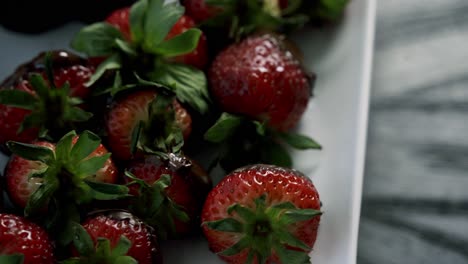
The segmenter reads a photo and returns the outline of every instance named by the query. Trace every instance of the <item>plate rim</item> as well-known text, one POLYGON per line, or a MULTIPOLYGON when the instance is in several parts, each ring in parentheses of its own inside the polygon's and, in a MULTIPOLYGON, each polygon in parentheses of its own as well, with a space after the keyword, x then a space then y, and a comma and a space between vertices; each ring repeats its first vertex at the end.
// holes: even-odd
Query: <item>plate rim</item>
POLYGON ((376 14, 376 10, 377 4, 376 0, 367 0, 366 18, 364 34, 365 38, 363 47, 363 70, 361 76, 361 95, 359 99, 357 134, 356 147, 355 151, 356 159, 356 165, 354 169, 354 183, 352 187, 352 215, 350 223, 351 225, 351 237, 352 241, 349 245, 353 264, 357 262, 357 257, 359 234, 360 220, 363 191, 363 186, 365 170, 365 165, 369 119, 370 98, 373 67, 374 48, 375 42, 376 14))

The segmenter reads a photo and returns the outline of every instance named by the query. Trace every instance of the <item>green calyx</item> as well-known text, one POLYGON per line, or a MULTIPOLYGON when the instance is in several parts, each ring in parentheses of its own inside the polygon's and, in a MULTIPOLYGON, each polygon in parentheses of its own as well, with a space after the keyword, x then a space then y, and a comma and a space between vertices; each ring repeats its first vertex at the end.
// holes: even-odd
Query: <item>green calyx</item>
POLYGON ((104 238, 98 238, 96 246, 88 233, 81 225, 74 223, 72 228, 73 232, 73 243, 80 256, 68 259, 60 262, 62 264, 134 264, 139 263, 132 257, 126 255, 131 247, 131 241, 124 236, 120 238, 115 247, 111 248, 111 244, 109 240, 104 238))
POLYGON ((268 207, 266 204, 267 195, 263 195, 255 199, 255 208, 249 208, 239 204, 234 204, 228 208, 228 212, 232 217, 204 223, 208 228, 222 232, 239 233, 242 235, 238 242, 222 252, 217 252, 217 254, 225 256, 232 256, 238 254, 244 250, 248 250, 248 258, 246 264, 255 263, 253 259, 257 259, 257 263, 264 264, 273 254, 277 255, 282 263, 300 264, 311 263, 308 254, 311 248, 291 233, 291 226, 300 222, 309 220, 322 214, 320 211, 311 209, 298 209, 294 204, 287 202, 274 205, 268 207))
POLYGON ((99 147, 101 141, 99 137, 90 131, 84 131, 73 145, 73 140, 77 135, 73 130, 61 138, 54 151, 46 147, 9 141, 7 145, 11 152, 25 159, 42 162, 46 165, 45 169, 30 176, 41 179, 41 184, 29 199, 24 212, 26 216, 34 216, 36 212, 48 207, 46 226, 50 229, 54 229, 54 233, 59 235, 59 243, 66 243, 72 240, 69 235, 70 221, 80 221, 79 206, 88 204, 95 200, 115 200, 128 196, 128 187, 121 185, 109 184, 96 182, 92 179, 110 157, 110 153, 99 156, 88 157, 99 147))
POLYGON ((155 228, 159 238, 166 239, 166 238, 175 236, 177 232, 175 224, 175 220, 186 223, 190 221, 189 217, 182 206, 179 205, 166 194, 166 190, 171 184, 171 176, 167 174, 162 175, 157 181, 150 185, 127 171, 125 175, 132 180, 128 185, 132 185, 137 184, 139 188, 139 196, 135 198, 136 200, 129 209, 141 218, 147 223, 155 228))
POLYGON ((39 138, 44 138, 53 140, 57 140, 67 131, 74 129, 77 123, 85 122, 92 117, 92 113, 86 112, 78 106, 84 102, 79 97, 70 97, 70 87, 67 82, 61 87, 56 87, 54 83, 52 63, 50 53, 45 58, 45 71, 47 78, 47 82, 41 74, 33 73, 28 80, 35 93, 35 94, 20 90, 14 89, 5 89, 0 91, 0 104, 32 111, 24 119, 18 131, 19 134, 26 129, 33 128, 39 128, 39 138))
POLYGON ((228 171, 245 165, 259 163, 271 164, 286 167, 292 167, 292 159, 290 155, 289 147, 301 150, 314 149, 321 149, 321 145, 314 140, 307 136, 291 132, 287 133, 278 132, 268 127, 266 123, 240 116, 227 113, 222 113, 220 117, 215 124, 206 131, 204 139, 209 142, 222 145, 222 147, 217 160, 224 169, 228 171))
POLYGON ((217 28, 225 25, 229 25, 229 37, 237 40, 256 31, 273 31, 287 34, 302 27, 310 21, 320 21, 325 20, 330 21, 337 20, 342 14, 349 0, 318 0, 314 1, 306 0, 287 0, 287 7, 281 7, 280 0, 265 0, 261 1, 239 0, 205 0, 207 4, 218 8, 221 11, 215 16, 202 23, 202 27, 217 28))
POLYGON ((208 110, 209 96, 206 77, 203 72, 190 66, 172 62, 171 58, 190 53, 195 50, 202 32, 198 29, 190 29, 170 39, 166 39, 169 32, 185 11, 184 7, 177 3, 165 4, 163 0, 139 0, 130 9, 130 22, 131 40, 126 40, 120 31, 109 24, 102 22, 85 27, 77 34, 71 44, 74 49, 90 56, 102 56, 108 58, 100 64, 90 81, 89 85, 97 81, 109 70, 116 70, 121 72, 124 77, 124 84, 132 84, 137 81, 133 78, 134 73, 150 80, 173 88, 178 98, 182 103, 186 103, 199 112, 204 113, 208 110))
POLYGON ((24 263, 24 255, 22 254, 15 254, 11 255, 0 255, 0 263, 5 264, 20 264, 24 263))
POLYGON ((235 0, 206 0, 207 4, 218 7, 221 12, 212 18, 202 23, 201 27, 219 27, 222 25, 229 25, 229 37, 238 40, 256 31, 264 31, 266 30, 286 33, 303 26, 309 21, 309 17, 301 12, 300 8, 303 0, 290 0, 286 9, 282 9, 279 0, 252 1, 246 0, 239 1, 235 0))
POLYGON ((144 122, 140 122, 137 127, 132 131, 131 152, 135 153, 137 149, 144 153, 157 155, 165 159, 169 158, 167 153, 180 153, 184 144, 184 140, 181 128, 179 126, 176 121, 174 105, 174 96, 166 93, 159 93, 149 105, 148 110, 148 120, 144 122))

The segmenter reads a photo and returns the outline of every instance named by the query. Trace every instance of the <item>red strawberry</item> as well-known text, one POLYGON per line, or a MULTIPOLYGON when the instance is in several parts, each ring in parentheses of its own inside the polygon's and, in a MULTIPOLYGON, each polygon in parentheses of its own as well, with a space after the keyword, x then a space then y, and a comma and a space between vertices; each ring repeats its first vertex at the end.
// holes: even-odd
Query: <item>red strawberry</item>
POLYGON ((114 164, 110 159, 110 155, 101 144, 98 136, 89 131, 85 131, 77 138, 75 132, 73 131, 64 136, 56 145, 45 142, 40 142, 33 144, 27 144, 9 141, 7 145, 13 154, 5 170, 5 174, 8 191, 12 201, 24 209, 24 214, 29 217, 42 213, 47 209, 47 214, 42 214, 41 219, 62 246, 69 243, 70 236, 63 236, 70 233, 70 222, 80 222, 80 211, 88 210, 87 206, 94 207, 95 201, 102 201, 115 200, 126 197, 128 193, 128 187, 114 184, 117 180, 118 173, 114 164))
POLYGON ((193 18, 198 22, 203 22, 217 15, 221 12, 220 8, 206 4, 205 0, 184 0, 183 3, 186 9, 186 13, 193 18))
POLYGON ((0 144, 4 144, 9 140, 29 143, 36 139, 40 130, 49 130, 49 136, 61 138, 63 130, 67 132, 73 123, 85 121, 90 118, 90 114, 77 107, 82 104, 75 101, 86 99, 90 93, 90 89, 84 85, 94 72, 94 67, 89 65, 85 59, 64 51, 53 51, 46 53, 41 53, 29 62, 22 65, 8 78, 1 84, 4 90, 0 91, 0 114, 1 118, 0 128, 3 132, 0 136, 0 144), (65 86, 67 82, 69 86, 69 90, 57 91, 65 86), (53 76, 54 84, 50 86, 49 73, 53 76), (53 63, 52 67, 48 64, 53 63))
MULTIPOLYGON (((77 235, 74 241, 77 251, 73 252, 75 256, 80 255, 79 258, 83 261, 88 261, 92 263, 126 263, 155 264, 162 263, 161 252, 152 228, 148 226, 142 221, 130 213, 123 211, 107 211, 105 212, 97 212, 96 214, 89 216, 82 226, 75 227, 75 231, 77 235)), ((78 258, 71 258, 76 260, 78 258)))
MULTIPOLYGON (((172 60, 181 63, 187 64, 202 69, 206 66, 208 62, 207 43, 206 36, 202 34, 199 40, 198 45, 195 50, 190 53, 182 55, 172 58, 172 60)), ((127 40, 131 41, 131 31, 129 22, 130 12, 130 6, 125 8, 119 9, 110 14, 106 19, 106 22, 112 25, 121 31, 124 36, 127 40)), ((184 15, 177 21, 169 32, 165 39, 168 40, 187 31, 187 30, 196 26, 194 21, 191 17, 184 15)))
MULTIPOLYGON (((22 208, 25 208, 31 196, 43 183, 43 179, 36 177, 30 177, 35 174, 43 172, 48 169, 49 166, 43 162, 25 159, 17 155, 12 155, 6 167, 5 172, 8 193, 10 198, 14 203, 22 208)), ((118 171, 113 161, 109 157, 96 172, 90 175, 87 179, 97 182, 108 183, 117 183, 118 171)), ((107 149, 100 143, 95 150, 86 157, 83 158, 87 159, 109 155, 107 149)), ((43 141, 33 143, 36 146, 40 146, 48 148, 55 152, 55 144, 43 141)), ((72 141, 73 146, 79 139, 79 137, 74 137, 72 141)), ((70 165, 68 164, 60 164, 65 167, 70 165)))
MULTIPOLYGON (((137 129, 140 129, 140 135, 139 137, 140 143, 135 146, 138 147, 145 144, 144 140, 151 143, 152 141, 146 139, 157 135, 150 132, 152 126, 158 126, 159 133, 164 130, 163 127, 171 125, 165 120, 158 120, 152 123, 153 118, 149 114, 152 104, 157 103, 157 100, 163 100, 161 96, 154 90, 141 90, 133 92, 118 99, 113 104, 108 114, 106 123, 108 138, 108 144, 115 157, 122 160, 128 160, 132 158, 132 138, 137 129), (143 123, 143 128, 139 125, 143 123)), ((172 99, 172 104, 175 114, 175 122, 182 131, 184 138, 187 138, 191 132, 191 118, 189 114, 177 101, 172 99)), ((156 115, 165 113, 153 113, 156 115)), ((163 112, 169 112, 164 109, 163 112)))
MULTIPOLYGON (((37 128, 32 128, 26 129, 18 134, 18 132, 26 116, 31 115, 31 110, 28 110, 11 106, 8 106, 4 104, 0 104, 0 129, 3 133, 0 133, 0 144, 2 145, 10 140, 24 142, 28 143, 31 142, 37 138, 39 129, 37 128)), ((30 89, 30 88, 26 81, 23 81, 18 84, 16 88, 17 90, 26 92, 32 95, 36 94, 30 89)))
MULTIPOLYGON (((173 58, 173 61, 190 65, 203 70, 208 63, 208 52, 207 39, 205 35, 206 34, 202 34, 199 39, 198 44, 195 50, 190 53, 178 56, 173 58)), ((189 29, 196 27, 195 21, 190 17, 185 15, 180 18, 172 28, 168 34, 166 38, 168 40, 173 38, 176 36, 181 34, 189 29)))
MULTIPOLYGON (((30 197, 38 188, 42 184, 43 180, 35 177, 30 177, 33 175, 47 169, 47 165, 41 162, 25 159, 17 155, 12 155, 6 166, 5 171, 6 184, 9 197, 13 203, 22 208, 25 208, 30 197)), ((34 142, 34 145, 38 146, 46 147, 54 151, 56 146, 52 143, 44 141, 34 142)))
POLYGON ((306 109, 311 93, 310 79, 300 63, 286 47, 280 38, 269 33, 249 37, 240 43, 231 45, 216 57, 211 67, 209 74, 212 94, 223 110, 227 112, 244 115, 257 120, 267 122, 269 126, 279 131, 285 132, 295 127, 306 109))
POLYGON ((127 40, 131 40, 131 35, 129 19, 130 19, 130 7, 123 7, 125 8, 118 9, 112 12, 105 20, 108 23, 120 30, 121 32, 127 40))
POLYGON ((228 263, 309 263, 309 254, 315 242, 320 219, 320 204, 319 195, 310 179, 297 171, 275 166, 258 164, 237 169, 224 178, 210 193, 205 202, 202 214, 203 229, 211 250, 228 263))
POLYGON ((0 262, 5 255, 22 254, 24 257, 24 264, 46 264, 55 263, 54 250, 52 243, 46 231, 36 224, 16 215, 6 214, 0 214, 0 262))
POLYGON ((136 181, 136 183, 129 186, 130 193, 139 197, 132 207, 135 213, 139 216, 147 223, 156 228, 161 237, 168 235, 172 237, 177 237, 185 235, 192 232, 199 223, 199 216, 203 202, 208 192, 211 188, 211 181, 204 169, 195 162, 179 155, 170 154, 167 160, 154 156, 146 156, 144 159, 132 162, 127 169, 130 177, 125 178, 126 182, 136 181))

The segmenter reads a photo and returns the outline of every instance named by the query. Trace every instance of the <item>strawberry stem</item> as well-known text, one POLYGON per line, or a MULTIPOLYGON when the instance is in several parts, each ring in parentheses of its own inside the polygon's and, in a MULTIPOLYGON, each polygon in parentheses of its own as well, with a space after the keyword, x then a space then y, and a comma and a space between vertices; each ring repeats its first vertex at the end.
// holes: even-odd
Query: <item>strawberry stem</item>
POLYGON ((299 264, 308 263, 303 261, 308 258, 307 252, 311 249, 306 244, 292 234, 289 227, 298 222, 309 220, 317 216, 321 215, 321 211, 310 209, 299 209, 291 203, 276 204, 268 207, 266 194, 255 199, 255 205, 253 209, 239 204, 234 204, 228 208, 227 213, 233 217, 202 223, 209 228, 217 231, 243 234, 237 243, 216 254, 227 256, 237 255, 244 250, 248 250, 248 259, 247 263, 253 263, 255 257, 259 263, 265 263, 271 256, 274 252, 282 259, 283 263, 299 264), (295 259, 288 259, 288 256, 295 256, 295 259))

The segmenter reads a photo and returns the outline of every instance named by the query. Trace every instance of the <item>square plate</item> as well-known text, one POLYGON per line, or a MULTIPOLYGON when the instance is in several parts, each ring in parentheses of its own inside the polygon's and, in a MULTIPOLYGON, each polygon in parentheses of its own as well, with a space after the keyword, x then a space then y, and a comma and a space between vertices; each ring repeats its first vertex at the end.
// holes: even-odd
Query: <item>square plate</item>
MULTIPOLYGON (((365 151, 372 58, 375 20, 375 0, 353 0, 348 6, 343 21, 338 25, 319 30, 307 28, 292 36, 303 52, 306 66, 318 74, 313 98, 300 124, 299 132, 313 137, 323 145, 323 151, 293 151, 295 167, 310 177, 314 182, 320 194, 323 205, 323 214, 317 242, 311 255, 314 264, 356 264, 356 255, 365 151)), ((0 28, 0 80, 12 73, 18 65, 29 60, 41 51, 61 48, 68 49, 70 40, 82 25, 77 23, 69 23, 58 29, 39 35, 27 35, 13 33, 0 28)), ((202 237, 195 241, 172 241, 163 246, 165 263, 198 263, 208 264, 223 263, 215 255, 208 251, 207 245, 202 237)), ((0 153, 0 171, 3 171, 7 158, 0 153)))

